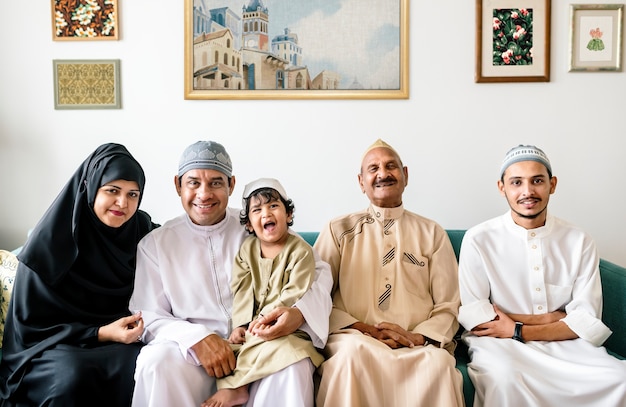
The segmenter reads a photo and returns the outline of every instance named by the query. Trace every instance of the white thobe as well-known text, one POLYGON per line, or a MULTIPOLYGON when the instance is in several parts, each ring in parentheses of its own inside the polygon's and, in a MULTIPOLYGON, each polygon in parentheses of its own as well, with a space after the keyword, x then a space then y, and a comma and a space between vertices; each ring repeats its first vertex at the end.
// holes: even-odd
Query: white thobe
MULTIPOLYGON (((232 293, 230 288, 231 274, 234 258, 247 234, 239 219, 239 210, 230 208, 224 220, 213 226, 200 226, 192 223, 186 213, 173 219, 146 236, 139 244, 134 292, 130 301, 130 310, 141 311, 145 326, 143 341, 147 344, 139 354, 135 376, 136 382, 133 406, 197 406, 215 392, 215 382, 200 365, 191 347, 210 334, 216 334, 225 339, 231 331, 232 293)), ((312 400, 312 366, 307 359, 255 383, 251 389, 250 405, 312 405, 307 400, 312 400), (297 381, 292 385, 270 385, 273 380, 297 381), (281 396, 273 400, 272 391, 281 396), (263 396, 272 398, 266 403, 262 400, 263 396)), ((324 348, 328 333, 328 318, 332 305, 330 294, 332 279, 328 265, 316 256, 316 279, 311 288, 295 305, 302 313, 306 321, 300 328, 309 334, 316 348, 324 348)))
POLYGON ((468 230, 463 239, 459 265, 459 275, 461 302, 458 320, 467 330, 494 319, 496 315, 492 304, 496 304, 505 313, 539 315, 563 309, 567 315, 562 320, 580 338, 566 341, 531 341, 524 344, 513 339, 503 338, 478 337, 467 332, 463 336, 469 347, 471 361, 468 372, 476 388, 475 406, 626 406, 626 361, 621 361, 609 355, 601 345, 612 333, 601 321, 602 297, 598 254, 593 240, 578 228, 548 214, 545 226, 528 230, 515 224, 510 212, 468 230))

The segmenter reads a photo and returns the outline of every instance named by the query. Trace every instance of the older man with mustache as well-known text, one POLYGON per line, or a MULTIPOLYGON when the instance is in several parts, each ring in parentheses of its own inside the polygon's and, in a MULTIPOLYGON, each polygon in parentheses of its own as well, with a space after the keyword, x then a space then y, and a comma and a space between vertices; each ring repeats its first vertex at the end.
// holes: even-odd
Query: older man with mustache
POLYGON ((435 222, 403 209, 402 195, 408 181, 408 170, 395 150, 381 139, 366 149, 358 176, 359 184, 371 203, 367 209, 332 220, 321 232, 315 246, 323 260, 330 264, 334 279, 333 296, 333 309, 330 320, 330 335, 324 352, 327 359, 319 368, 321 379, 316 400, 318 406, 462 406, 462 376, 455 366, 453 337, 458 328, 456 318, 460 301, 459 297, 456 258, 445 230, 435 222))

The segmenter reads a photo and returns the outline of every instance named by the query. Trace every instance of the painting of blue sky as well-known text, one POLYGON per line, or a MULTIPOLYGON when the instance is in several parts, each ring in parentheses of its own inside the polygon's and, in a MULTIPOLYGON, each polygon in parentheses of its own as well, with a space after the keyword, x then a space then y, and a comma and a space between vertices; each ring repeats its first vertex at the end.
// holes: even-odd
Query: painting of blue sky
MULTIPOLYGON (((339 74, 341 79, 341 88, 348 89, 356 80, 365 89, 399 89, 401 56, 400 45, 400 0, 262 0, 264 6, 268 8, 269 22, 269 40, 284 33, 286 28, 298 36, 299 44, 303 50, 303 65, 307 67, 312 78, 323 70, 333 71, 339 74)), ((210 9, 228 7, 241 17, 243 7, 248 5, 250 0, 204 0, 204 4, 210 9)))

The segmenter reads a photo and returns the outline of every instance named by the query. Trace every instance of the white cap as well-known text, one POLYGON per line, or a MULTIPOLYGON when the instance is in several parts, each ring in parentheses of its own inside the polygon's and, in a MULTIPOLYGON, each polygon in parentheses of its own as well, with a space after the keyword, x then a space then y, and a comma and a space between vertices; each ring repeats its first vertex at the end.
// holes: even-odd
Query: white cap
POLYGON ((270 188, 276 190, 286 202, 289 200, 285 190, 278 180, 271 178, 260 178, 247 184, 244 189, 243 196, 244 200, 250 197, 252 193, 260 189, 266 188, 270 188))

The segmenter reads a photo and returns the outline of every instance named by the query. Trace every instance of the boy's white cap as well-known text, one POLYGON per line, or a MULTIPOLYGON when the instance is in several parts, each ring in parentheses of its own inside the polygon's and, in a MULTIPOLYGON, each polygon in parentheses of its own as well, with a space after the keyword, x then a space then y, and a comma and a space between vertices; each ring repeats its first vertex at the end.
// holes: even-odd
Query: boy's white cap
POLYGON ((285 190, 278 180, 271 178, 260 178, 247 184, 244 189, 243 196, 244 200, 250 197, 252 193, 260 189, 265 188, 270 188, 276 190, 281 196, 284 200, 288 201, 289 199, 287 195, 285 190))

